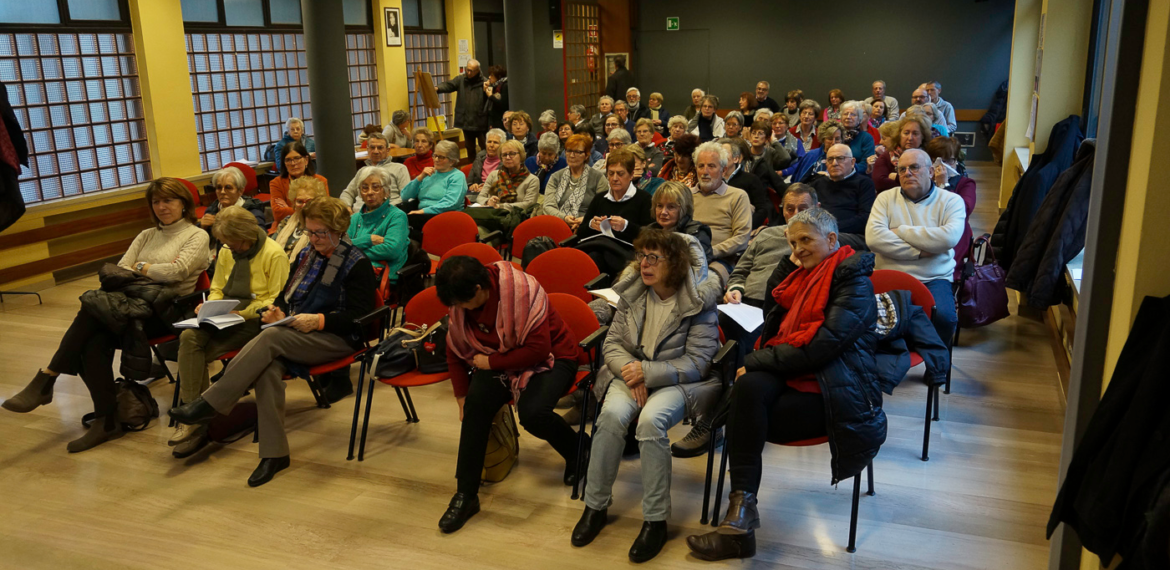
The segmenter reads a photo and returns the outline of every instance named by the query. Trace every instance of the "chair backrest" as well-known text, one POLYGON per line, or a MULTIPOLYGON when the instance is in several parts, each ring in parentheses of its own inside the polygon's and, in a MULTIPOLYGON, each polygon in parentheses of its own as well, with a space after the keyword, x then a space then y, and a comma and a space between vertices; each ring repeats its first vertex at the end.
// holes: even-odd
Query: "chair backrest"
POLYGON ((600 272, 593 260, 585 253, 573 248, 557 248, 540 254, 530 263, 526 271, 535 278, 548 293, 565 293, 587 302, 594 299, 585 288, 586 283, 597 277, 600 272))
POLYGON ((554 242, 559 243, 574 234, 567 223, 555 216, 549 215, 540 215, 528 219, 520 223, 513 231, 511 254, 513 258, 519 259, 523 258, 523 251, 528 241, 535 237, 542 236, 550 237, 554 242))
MULTIPOLYGON (((468 180, 470 176, 473 165, 469 163, 459 168, 463 173, 468 180)), ((475 157, 470 157, 473 159, 475 157)), ((471 183, 469 179, 469 183, 471 183)))
POLYGON ((894 270, 875 270, 871 276, 875 295, 895 290, 905 290, 910 292, 912 303, 923 308, 925 314, 930 319, 935 306, 935 301, 929 289, 917 279, 906 273, 894 270))
POLYGON ((452 248, 458 245, 475 242, 478 236, 478 225, 466 212, 444 212, 428 220, 423 228, 423 238, 421 246, 427 253, 440 257, 452 248))
POLYGON ((430 325, 439 321, 448 314, 448 308, 439 301, 436 288, 431 286, 416 295, 406 304, 403 322, 418 325, 430 325))
POLYGON ((202 271, 197 279, 196 286, 196 291, 209 289, 211 285, 211 280, 207 272, 208 271, 202 271))
POLYGON ((449 258, 456 256, 469 256, 477 259, 485 266, 503 259, 497 250, 489 245, 482 243, 474 242, 459 245, 452 248, 442 255, 440 261, 439 266, 449 258))
POLYGON ((813 446, 823 444, 829 441, 827 435, 815 438, 795 441, 779 444, 785 446, 796 447, 813 446))
POLYGON ((244 193, 250 195, 256 191, 258 187, 257 175, 254 169, 250 166, 246 164, 238 162, 231 162, 224 165, 223 167, 234 167, 240 170, 244 175, 246 182, 244 190, 244 193))
MULTIPOLYGON (((548 293, 549 304, 569 327, 572 333, 575 342, 579 343, 597 330, 600 325, 593 310, 583 301, 575 296, 563 293, 548 293)), ((578 360, 581 364, 589 364, 589 355, 579 351, 578 360)))
POLYGON ((190 181, 186 179, 182 178, 177 178, 191 193, 194 200, 194 205, 198 208, 201 204, 201 197, 198 189, 196 185, 190 181))

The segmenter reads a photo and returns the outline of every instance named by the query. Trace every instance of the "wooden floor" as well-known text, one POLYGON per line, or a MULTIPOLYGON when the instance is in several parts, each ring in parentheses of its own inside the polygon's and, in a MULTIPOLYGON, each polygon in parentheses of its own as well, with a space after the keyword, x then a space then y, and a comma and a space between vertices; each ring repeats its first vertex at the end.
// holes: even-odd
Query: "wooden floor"
MULTIPOLYGON (((457 414, 448 383, 412 391, 422 423, 408 425, 390 388, 378 386, 366 462, 345 461, 353 398, 327 410, 316 409, 303 381, 289 385, 288 420, 293 466, 263 488, 249 489, 244 482, 257 463, 256 447, 248 440, 209 449, 185 462, 173 459, 165 442, 170 433, 163 422, 81 454, 67 454, 64 445, 82 432, 78 418, 92 407, 80 378, 61 377, 53 404, 23 416, 0 410, 0 568, 468 568, 603 568, 606 563, 629 564, 625 555, 641 524, 638 460, 623 462, 610 514, 617 517, 593 544, 580 550, 569 545, 569 533, 583 509, 560 483, 563 464, 547 444, 523 434, 520 465, 505 482, 482 490, 483 511, 456 535, 442 535, 435 526, 455 487, 453 476, 458 438, 457 414)), ((1054 362, 1044 324, 1014 316, 982 330, 965 331, 954 355, 954 392, 942 398, 941 422, 934 423, 930 462, 919 461, 926 390, 916 370, 886 402, 890 436, 875 461, 876 497, 862 496, 857 554, 846 554, 851 485, 829 486, 829 448, 767 448, 757 557, 749 561, 708 565, 689 556, 684 537, 697 531, 705 458, 674 461, 672 540, 649 567, 724 567, 903 569, 1037 569, 1047 562, 1044 527, 1055 493, 1063 410, 1054 362)), ((6 298, 0 309, 0 398, 16 393, 47 362, 78 306, 77 296, 97 283, 93 277, 47 290, 42 307, 29 298, 6 298)), ((977 235, 994 224, 999 170, 985 166, 972 168, 981 192, 974 222, 977 235)), ((151 388, 165 411, 172 387, 159 382, 151 388)), ((688 428, 679 426, 671 434, 680 439, 688 428)))

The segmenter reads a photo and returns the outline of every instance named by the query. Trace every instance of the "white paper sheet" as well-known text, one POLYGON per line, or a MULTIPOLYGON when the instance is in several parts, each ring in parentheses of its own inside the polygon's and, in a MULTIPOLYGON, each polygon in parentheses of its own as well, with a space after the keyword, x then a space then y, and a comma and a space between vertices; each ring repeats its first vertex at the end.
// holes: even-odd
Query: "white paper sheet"
POLYGON ((764 321, 763 309, 743 303, 738 304, 721 304, 717 306, 718 310, 730 317, 746 331, 753 332, 762 325, 764 321))
POLYGON ((296 315, 290 315, 285 317, 285 318, 275 322, 262 325, 261 330, 266 329, 273 326, 281 326, 285 325, 289 323, 295 319, 296 315))

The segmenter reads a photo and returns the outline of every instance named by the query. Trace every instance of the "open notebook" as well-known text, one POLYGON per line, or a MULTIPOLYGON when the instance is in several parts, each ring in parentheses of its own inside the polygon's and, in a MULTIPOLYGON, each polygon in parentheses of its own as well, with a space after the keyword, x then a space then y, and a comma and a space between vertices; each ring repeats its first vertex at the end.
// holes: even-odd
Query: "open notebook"
POLYGON ((245 319, 240 315, 231 313, 239 304, 238 300, 228 299, 207 301, 202 304, 197 317, 173 323, 174 328, 183 329, 195 329, 205 325, 212 326, 220 330, 243 323, 245 319))

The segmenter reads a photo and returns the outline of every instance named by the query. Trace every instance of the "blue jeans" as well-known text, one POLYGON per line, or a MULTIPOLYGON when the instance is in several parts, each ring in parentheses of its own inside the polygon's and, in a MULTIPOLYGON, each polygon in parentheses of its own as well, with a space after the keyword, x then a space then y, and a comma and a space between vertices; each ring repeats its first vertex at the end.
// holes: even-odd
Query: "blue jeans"
POLYGON ((931 319, 940 338, 947 347, 951 346, 957 325, 957 317, 952 280, 939 279, 923 283, 933 296, 935 303, 935 311, 932 315, 931 319))

